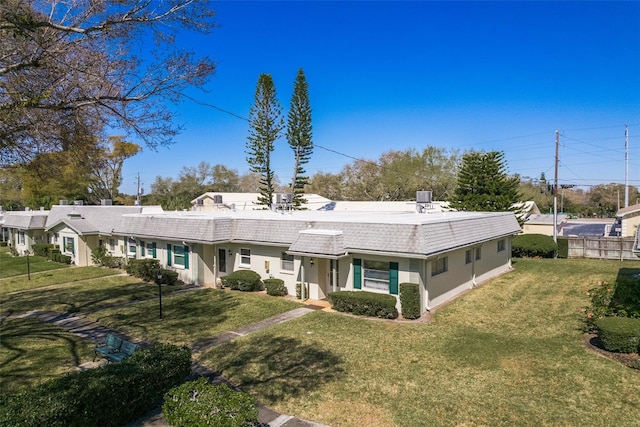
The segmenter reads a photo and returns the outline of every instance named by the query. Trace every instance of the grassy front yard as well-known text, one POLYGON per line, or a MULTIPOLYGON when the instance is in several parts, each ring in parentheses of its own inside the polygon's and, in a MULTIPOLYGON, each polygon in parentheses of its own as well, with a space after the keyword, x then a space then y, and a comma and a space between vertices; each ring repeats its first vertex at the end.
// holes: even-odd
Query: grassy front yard
POLYGON ((207 351, 200 357, 206 364, 223 373, 262 402, 284 412, 335 426, 518 425, 637 425, 640 415, 640 373, 585 349, 580 309, 589 302, 584 290, 600 280, 614 281, 617 276, 640 273, 640 263, 585 260, 518 260, 514 271, 470 292, 435 313, 434 320, 427 324, 402 324, 369 320, 319 312, 207 351))
MULTIPOLYGON (((28 271, 27 268, 27 256, 17 256, 15 257, 10 255, 7 248, 3 247, 0 251, 0 279, 20 275, 26 275, 28 271)), ((68 266, 63 264, 53 262, 44 257, 36 256, 29 256, 29 271, 33 273, 64 268, 68 268, 68 266)))

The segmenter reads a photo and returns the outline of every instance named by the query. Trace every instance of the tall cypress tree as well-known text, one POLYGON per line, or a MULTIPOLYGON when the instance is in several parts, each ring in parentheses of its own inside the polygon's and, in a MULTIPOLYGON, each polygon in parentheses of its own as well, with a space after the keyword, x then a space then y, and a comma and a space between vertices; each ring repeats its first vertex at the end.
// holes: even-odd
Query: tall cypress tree
POLYGON ((250 110, 250 128, 246 146, 247 160, 251 172, 260 174, 260 182, 258 203, 271 208, 274 190, 274 174, 271 164, 271 153, 274 149, 274 143, 279 138, 284 127, 280 104, 276 96, 276 90, 271 75, 263 73, 259 77, 254 97, 254 103, 250 110))
POLYGON ((312 110, 310 106, 308 94, 308 84, 303 70, 301 67, 294 82, 294 88, 288 114, 287 140, 294 153, 295 162, 290 191, 293 195, 293 208, 298 209, 307 201, 304 198, 304 188, 310 182, 303 165, 308 163, 313 150, 311 115, 312 110))
POLYGON ((450 200, 450 206, 459 210, 470 211, 482 211, 489 212, 512 211, 517 212, 519 208, 513 206, 522 200, 519 191, 519 176, 509 177, 506 172, 503 152, 492 151, 487 153, 472 151, 463 155, 461 167, 458 176, 457 185, 453 195, 450 200))

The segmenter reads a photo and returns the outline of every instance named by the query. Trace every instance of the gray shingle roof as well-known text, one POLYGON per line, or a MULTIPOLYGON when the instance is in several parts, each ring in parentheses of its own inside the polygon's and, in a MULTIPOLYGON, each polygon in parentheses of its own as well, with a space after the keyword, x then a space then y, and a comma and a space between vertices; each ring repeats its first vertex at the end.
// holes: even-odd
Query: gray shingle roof
POLYGON ((288 252, 293 254, 308 255, 321 255, 337 257, 344 255, 346 251, 344 245, 343 231, 334 230, 303 230, 298 232, 298 236, 289 248, 288 252))
POLYGON ((8 228, 12 228, 24 230, 37 229, 44 229, 49 211, 23 211, 19 212, 5 212, 5 221, 2 227, 8 228))
POLYGON ((102 234, 109 235, 115 227, 121 220, 123 215, 130 214, 148 212, 163 212, 159 206, 121 206, 109 205, 105 206, 75 205, 56 205, 51 208, 46 224, 46 229, 49 230, 63 223, 75 230, 79 234, 102 234))

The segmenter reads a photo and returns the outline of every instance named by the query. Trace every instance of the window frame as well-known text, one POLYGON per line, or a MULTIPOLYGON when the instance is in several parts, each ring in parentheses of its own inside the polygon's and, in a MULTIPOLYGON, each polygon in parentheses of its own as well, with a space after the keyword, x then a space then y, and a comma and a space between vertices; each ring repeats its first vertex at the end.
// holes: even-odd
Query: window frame
POLYGON ((431 261, 432 265, 431 266, 432 272, 431 270, 431 275, 432 277, 446 273, 448 270, 448 256, 444 256, 446 257, 441 257, 431 261))
POLYGON ((390 289, 390 266, 388 261, 378 261, 363 259, 362 262, 362 289, 373 291, 389 293, 390 289), (370 286, 373 284, 378 284, 378 286, 370 286))
POLYGON ((465 251, 465 265, 471 264, 473 261, 473 250, 471 249, 469 249, 465 251))
POLYGON ((137 241, 134 239, 127 239, 127 255, 130 257, 136 257, 137 255, 137 241))
POLYGON ((251 249, 249 248, 240 248, 240 264, 241 266, 250 267, 251 265, 251 249))
POLYGON ((294 268, 295 256, 293 255, 288 254, 284 251, 281 252, 280 263, 280 270, 284 272, 294 273, 294 268))
POLYGON ((478 261, 482 259, 481 247, 477 247, 476 249, 475 247, 475 260, 478 261))
POLYGON ((506 250, 506 240, 504 239, 500 239, 502 240, 498 240, 497 245, 497 253, 502 252, 506 250))

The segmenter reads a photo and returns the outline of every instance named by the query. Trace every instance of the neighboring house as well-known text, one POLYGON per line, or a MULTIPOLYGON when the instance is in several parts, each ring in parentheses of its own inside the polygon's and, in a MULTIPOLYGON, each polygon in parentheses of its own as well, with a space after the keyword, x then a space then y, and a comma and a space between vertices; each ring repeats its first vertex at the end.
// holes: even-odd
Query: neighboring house
POLYGON ((54 205, 51 209, 45 225, 46 241, 58 246, 63 254, 70 256, 74 264, 80 266, 92 265, 92 250, 100 246, 105 246, 111 255, 128 258, 136 258, 137 246, 128 244, 128 236, 113 235, 113 229, 120 221, 123 215, 135 213, 160 213, 164 211, 158 206, 124 206, 102 205, 97 206, 81 205, 54 205))
POLYGON ((640 204, 635 204, 618 210, 616 214, 616 221, 612 227, 610 235, 622 237, 626 237, 635 236, 637 228, 640 223, 640 204))
MULTIPOLYGON (((554 236, 554 214, 530 214, 522 226, 522 230, 523 234, 541 234, 549 236, 554 236)), ((562 231, 568 217, 566 214, 558 214, 556 220, 556 232, 558 236, 562 235, 562 231)))
MULTIPOLYGON (((417 203, 414 201, 331 201, 318 210, 324 210, 344 212, 344 211, 359 212, 417 212, 417 203)), ((456 211, 450 207, 448 202, 444 201, 432 201, 426 205, 426 210, 437 212, 450 211, 456 211)))
POLYGON ((21 255, 25 255, 27 250, 32 251, 32 245, 38 243, 46 243, 46 236, 44 231, 49 211, 43 210, 33 211, 27 210, 25 211, 13 211, 4 213, 4 221, 3 228, 8 231, 8 243, 21 255))
MULTIPOLYGON (((192 211, 222 211, 245 210, 265 210, 267 206, 258 204, 258 198, 261 193, 237 193, 215 192, 207 192, 194 199, 191 201, 192 211)), ((316 194, 304 194, 304 198, 307 202, 300 207, 305 210, 315 210, 327 204, 330 200, 316 194)), ((283 194, 274 194, 273 202, 275 207, 276 203, 281 205, 279 207, 285 208, 286 196, 283 194)))
POLYGON ((129 236, 146 249, 144 257, 158 259, 163 266, 177 271, 182 281, 209 286, 215 285, 220 277, 240 269, 253 269, 264 278, 275 277, 283 279, 290 295, 296 295, 296 283, 306 283, 309 298, 322 300, 330 292, 338 290, 364 290, 398 296, 400 282, 420 283, 422 311, 441 304, 465 290, 508 270, 511 265, 511 237, 521 231, 513 213, 439 212, 428 213, 295 211, 291 212, 255 211, 221 212, 167 212, 160 214, 125 215, 113 231, 114 235, 129 236))

